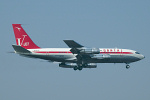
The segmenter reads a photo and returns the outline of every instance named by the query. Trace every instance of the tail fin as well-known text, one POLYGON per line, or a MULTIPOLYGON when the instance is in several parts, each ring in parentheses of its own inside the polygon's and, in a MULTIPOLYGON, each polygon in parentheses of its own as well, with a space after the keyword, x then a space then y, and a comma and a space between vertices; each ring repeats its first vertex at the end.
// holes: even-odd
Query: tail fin
POLYGON ((37 46, 31 39, 24 30, 21 26, 21 24, 12 24, 14 32, 17 45, 19 45, 24 48, 27 49, 36 49, 41 48, 37 46))

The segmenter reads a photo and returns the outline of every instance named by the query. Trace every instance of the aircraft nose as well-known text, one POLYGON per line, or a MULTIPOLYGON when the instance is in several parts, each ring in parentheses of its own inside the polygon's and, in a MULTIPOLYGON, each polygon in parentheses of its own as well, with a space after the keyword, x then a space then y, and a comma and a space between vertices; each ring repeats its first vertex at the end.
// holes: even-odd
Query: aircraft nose
POLYGON ((144 56, 143 59, 146 57, 143 55, 144 56))
POLYGON ((141 54, 140 57, 140 59, 144 59, 145 57, 145 56, 141 54))

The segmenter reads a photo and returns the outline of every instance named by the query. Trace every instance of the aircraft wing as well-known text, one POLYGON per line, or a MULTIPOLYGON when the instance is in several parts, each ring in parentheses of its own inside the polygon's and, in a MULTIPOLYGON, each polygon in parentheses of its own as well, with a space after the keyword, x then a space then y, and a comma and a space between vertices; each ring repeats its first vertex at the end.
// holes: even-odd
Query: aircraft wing
POLYGON ((110 58, 110 57, 109 53, 107 56, 102 54, 98 54, 100 53, 100 50, 97 48, 87 48, 82 45, 78 43, 73 40, 64 40, 64 41, 71 49, 70 50, 73 54, 77 54, 76 57, 78 59, 84 59, 84 58, 88 59, 92 58, 99 59, 103 59, 110 58))
POLYGON ((80 48, 85 47, 83 46, 82 45, 78 43, 73 40, 64 40, 64 41, 68 46, 69 47, 72 49, 70 51, 74 54, 78 54, 80 50, 80 48))
POLYGON ((73 40, 64 40, 65 43, 71 48, 78 48, 85 47, 81 45, 73 40))

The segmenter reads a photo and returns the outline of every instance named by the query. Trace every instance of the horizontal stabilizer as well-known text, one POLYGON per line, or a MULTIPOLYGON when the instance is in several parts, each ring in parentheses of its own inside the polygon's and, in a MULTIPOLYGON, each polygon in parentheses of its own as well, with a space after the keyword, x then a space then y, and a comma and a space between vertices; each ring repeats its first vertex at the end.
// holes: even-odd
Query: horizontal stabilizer
POLYGON ((14 49, 17 53, 32 53, 30 51, 18 45, 12 45, 14 49))

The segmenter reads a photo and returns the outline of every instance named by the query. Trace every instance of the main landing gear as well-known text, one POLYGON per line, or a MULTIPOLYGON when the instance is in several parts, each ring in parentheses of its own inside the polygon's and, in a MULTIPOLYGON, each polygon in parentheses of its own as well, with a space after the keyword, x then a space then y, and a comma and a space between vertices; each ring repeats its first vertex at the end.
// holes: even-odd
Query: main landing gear
POLYGON ((79 67, 76 67, 72 68, 76 71, 78 68, 79 67))
POLYGON ((80 71, 84 68, 82 67, 77 67, 77 66, 73 68, 75 71, 77 70, 81 70, 80 71))
POLYGON ((131 68, 130 67, 127 63, 126 68, 127 69, 131 68))

